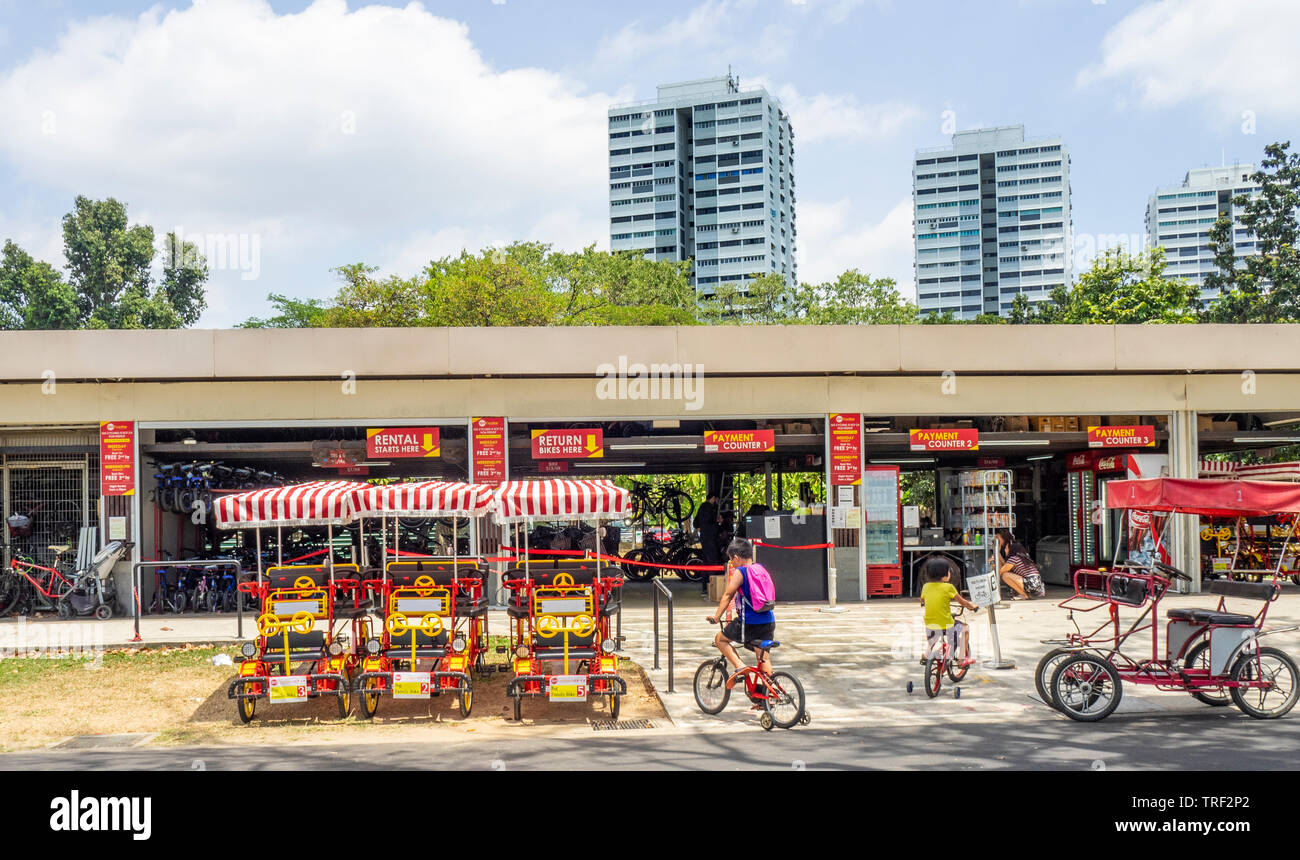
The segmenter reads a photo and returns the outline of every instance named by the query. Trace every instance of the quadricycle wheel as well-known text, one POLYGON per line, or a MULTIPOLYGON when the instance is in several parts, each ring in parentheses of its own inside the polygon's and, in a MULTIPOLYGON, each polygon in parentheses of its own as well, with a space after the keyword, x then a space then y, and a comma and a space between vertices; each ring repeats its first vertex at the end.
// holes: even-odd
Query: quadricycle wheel
POLYGON ((1232 700, 1243 712, 1256 719, 1276 719, 1288 713, 1295 705, 1300 694, 1300 673, 1294 660, 1283 651, 1270 647, 1259 647, 1257 655, 1253 653, 1240 655, 1230 672, 1230 679, 1237 683, 1264 682, 1260 687, 1233 687, 1229 689, 1232 700))
POLYGON ((1062 661, 1054 671, 1050 685, 1055 707, 1072 719, 1083 722, 1096 722, 1108 716, 1118 707, 1122 697, 1122 681, 1115 666, 1106 658, 1089 654, 1077 654, 1062 661))

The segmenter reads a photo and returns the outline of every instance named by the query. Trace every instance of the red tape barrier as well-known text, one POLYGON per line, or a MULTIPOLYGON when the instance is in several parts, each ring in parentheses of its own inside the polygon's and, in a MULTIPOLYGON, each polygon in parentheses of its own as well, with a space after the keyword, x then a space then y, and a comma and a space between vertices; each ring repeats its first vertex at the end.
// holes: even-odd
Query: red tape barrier
POLYGON ((786 546, 770 544, 756 540, 752 542, 754 546, 771 548, 776 549, 799 550, 821 549, 832 548, 834 543, 825 543, 804 545, 786 546))
POLYGON ((292 564, 299 561, 321 555, 325 554, 329 550, 323 549, 294 558, 286 560, 283 564, 292 564))

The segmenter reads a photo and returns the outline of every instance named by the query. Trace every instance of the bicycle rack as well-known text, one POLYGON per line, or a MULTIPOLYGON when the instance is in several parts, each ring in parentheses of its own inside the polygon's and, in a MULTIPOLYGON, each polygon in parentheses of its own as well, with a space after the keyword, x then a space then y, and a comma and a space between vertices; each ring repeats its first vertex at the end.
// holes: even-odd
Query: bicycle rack
MULTIPOLYGON (((155 569, 180 566, 203 566, 220 568, 224 567, 233 568, 235 572, 236 584, 240 582, 242 567, 238 561, 230 559, 187 559, 180 561, 142 561, 132 565, 132 595, 134 622, 134 637, 131 642, 141 642, 139 625, 141 614, 141 592, 140 571, 145 568, 155 569)), ((244 592, 237 592, 236 598, 237 618, 237 638, 242 639, 243 635, 244 592)))
POLYGON ((653 586, 654 644, 654 669, 660 669, 659 656, 660 652, 659 643, 659 619, 660 593, 667 598, 667 629, 668 689, 669 694, 675 692, 673 674, 673 616, 674 610, 673 593, 656 577, 652 582, 653 586))

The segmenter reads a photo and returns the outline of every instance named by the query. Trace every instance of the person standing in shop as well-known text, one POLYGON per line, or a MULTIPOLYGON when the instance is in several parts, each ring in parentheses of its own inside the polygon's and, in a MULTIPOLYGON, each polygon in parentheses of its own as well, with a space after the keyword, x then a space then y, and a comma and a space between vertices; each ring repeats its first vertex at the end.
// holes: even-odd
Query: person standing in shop
MULTIPOLYGON (((711 494, 700 507, 693 520, 693 526, 699 531, 702 548, 702 557, 706 565, 720 565, 718 541, 718 532, 720 520, 717 494, 711 494)), ((707 597, 710 573, 702 578, 702 594, 707 597)))

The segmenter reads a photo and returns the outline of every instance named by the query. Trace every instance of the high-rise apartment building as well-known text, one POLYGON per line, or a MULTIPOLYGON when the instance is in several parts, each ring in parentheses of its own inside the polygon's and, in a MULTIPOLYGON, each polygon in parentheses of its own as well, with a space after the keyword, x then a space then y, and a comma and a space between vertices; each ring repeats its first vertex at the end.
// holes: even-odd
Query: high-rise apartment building
POLYGON ((1189 170, 1182 185, 1157 188, 1149 200, 1146 218, 1147 246, 1165 248, 1167 263, 1165 275, 1182 277, 1195 283, 1201 290, 1202 301, 1213 301, 1218 293, 1204 288, 1205 276, 1216 271, 1213 253, 1209 247, 1209 233, 1220 213, 1229 214, 1233 222, 1233 240, 1238 261, 1257 252, 1255 238, 1240 222, 1243 208, 1232 203, 1237 196, 1255 196, 1261 187, 1250 178, 1255 171, 1254 165, 1235 165, 1189 170))
POLYGON ((951 145, 916 151, 913 173, 915 272, 918 306, 926 314, 951 311, 957 319, 971 319, 982 313, 1005 314, 1017 294, 1024 293, 1033 304, 1048 298, 1053 288, 1073 283, 1069 250, 1072 237, 1068 150, 1060 137, 1025 139, 1023 126, 1005 126, 954 133, 951 145))
POLYGON ((612 251, 637 250, 656 260, 693 261, 691 280, 701 294, 708 295, 721 283, 740 284, 766 273, 779 273, 792 283, 796 276, 794 254, 796 236, 792 127, 779 101, 760 87, 740 89, 736 78, 729 76, 659 86, 656 100, 612 106, 609 110, 610 226, 612 251))

